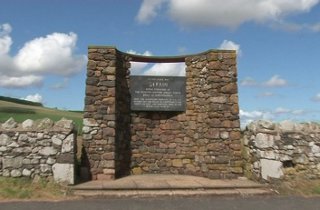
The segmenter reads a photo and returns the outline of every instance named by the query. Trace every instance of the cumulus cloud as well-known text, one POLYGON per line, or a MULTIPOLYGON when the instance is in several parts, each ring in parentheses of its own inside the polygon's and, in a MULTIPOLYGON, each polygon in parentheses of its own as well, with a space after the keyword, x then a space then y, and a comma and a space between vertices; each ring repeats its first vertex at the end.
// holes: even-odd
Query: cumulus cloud
POLYGON ((159 10, 164 2, 166 2, 166 0, 143 0, 143 2, 140 8, 137 17, 136 15, 136 20, 140 23, 148 24, 149 23, 156 17, 159 10))
POLYGON ((41 86, 43 82, 43 77, 39 76, 32 75, 22 76, 16 76, 18 77, 12 76, 0 75, 0 87, 9 88, 21 88, 31 86, 41 86))
MULTIPOLYGON (((145 70, 143 69, 148 66, 148 63, 142 62, 130 62, 131 66, 130 71, 132 75, 136 75, 143 74, 141 73, 145 70)), ((148 56, 152 56, 152 53, 150 51, 146 51, 143 53, 139 53, 133 50, 129 50, 128 52, 127 50, 127 53, 132 54, 148 56)))
POLYGON ((271 27, 277 29, 279 29, 287 31, 298 31, 305 30, 313 32, 320 32, 320 23, 318 22, 319 23, 305 24, 307 23, 302 24, 292 23, 283 21, 279 21, 271 24, 271 27))
POLYGON ((257 86, 258 84, 255 79, 254 79, 250 77, 246 77, 246 78, 240 81, 240 85, 243 86, 257 86))
POLYGON ((13 28, 7 23, 0 25, 0 86, 7 88, 19 88, 38 85, 42 84, 42 82, 44 75, 49 74, 68 76, 75 74, 81 71, 85 65, 87 59, 85 55, 76 55, 74 52, 76 47, 77 37, 76 33, 63 34, 65 33, 53 33, 43 37, 39 37, 25 43, 23 47, 19 50, 17 54, 13 56, 9 54, 11 46, 13 42, 10 34, 13 28))
MULTIPOLYGON (((141 62, 131 62, 131 67, 130 69, 131 75, 140 75, 159 76, 185 76, 185 63, 159 63, 153 64, 141 62)), ((137 52, 133 50, 130 50, 126 53, 141 55, 148 56, 152 56, 152 54, 150 51, 146 51, 142 54, 137 52)))
POLYGON ((166 13, 169 14, 172 19, 182 25, 190 26, 221 26, 234 28, 246 22, 255 22, 262 23, 282 20, 287 16, 310 11, 313 7, 319 3, 319 0, 259 0, 261 1, 253 0, 230 0, 226 1, 214 0, 144 0, 136 18, 141 23, 148 23, 156 17, 162 5, 165 4, 167 9, 166 13))
POLYGON ((12 40, 10 36, 9 36, 12 30, 12 27, 8 24, 7 23, 5 24, 0 25, 0 56, 5 55, 8 53, 9 53, 10 48, 12 44, 12 40))
POLYGON ((77 35, 72 32, 68 34, 59 33, 55 33, 48 35, 44 37, 37 38, 26 43, 19 51, 14 60, 19 70, 20 71, 25 72, 36 73, 34 72, 49 73, 63 75, 70 75, 77 72, 81 71, 86 61, 86 57, 83 55, 73 55, 77 40, 77 35))
POLYGON ((275 75, 273 76, 267 81, 263 83, 264 86, 269 87, 283 87, 288 85, 288 82, 284 79, 282 79, 279 75, 275 75))
POLYGON ((282 107, 279 107, 275 109, 270 111, 262 111, 258 110, 250 111, 245 111, 241 109, 239 114, 240 114, 241 127, 243 128, 250 123, 254 121, 261 120, 265 120, 280 121, 285 119, 296 120, 302 119, 307 115, 313 112, 311 111, 307 111, 300 109, 290 109, 282 107))
POLYGON ((272 120, 274 117, 272 113, 267 111, 260 111, 256 110, 252 111, 245 111, 241 109, 240 110, 240 114, 239 112, 240 117, 241 127, 243 128, 248 124, 254 121, 263 119, 268 120, 272 120))
POLYGON ((151 68, 147 69, 144 73, 144 75, 148 75, 163 76, 185 76, 185 63, 160 63, 153 65, 151 68))
POLYGON ((63 80, 59 82, 52 85, 51 88, 54 89, 62 89, 66 87, 67 87, 69 80, 69 78, 64 78, 63 80))
POLYGON ((24 98, 21 98, 21 99, 34 102, 42 103, 43 99, 43 97, 39 94, 37 93, 33 95, 28 95, 24 98))
POLYGON ((319 93, 313 97, 312 96, 312 100, 316 102, 320 102, 320 93, 319 93))
POLYGON ((268 97, 272 97, 276 95, 277 94, 275 94, 271 92, 263 92, 259 94, 258 93, 257 97, 262 97, 263 98, 268 97))
POLYGON ((292 112, 290 111, 292 110, 281 107, 277 107, 279 108, 275 108, 277 109, 273 112, 276 114, 286 114, 292 112))
MULTIPOLYGON (((254 79, 250 77, 247 77, 240 81, 240 85, 242 86, 253 87, 265 87, 272 88, 283 87, 288 86, 288 82, 286 80, 282 78, 278 75, 273 75, 270 79, 264 82, 260 83, 259 83, 254 79)), ((264 94, 264 96, 271 96, 270 92, 267 93, 269 94, 264 94)))
POLYGON ((230 50, 235 50, 239 56, 240 55, 241 55, 240 45, 232 41, 226 40, 224 40, 219 47, 219 49, 230 50))

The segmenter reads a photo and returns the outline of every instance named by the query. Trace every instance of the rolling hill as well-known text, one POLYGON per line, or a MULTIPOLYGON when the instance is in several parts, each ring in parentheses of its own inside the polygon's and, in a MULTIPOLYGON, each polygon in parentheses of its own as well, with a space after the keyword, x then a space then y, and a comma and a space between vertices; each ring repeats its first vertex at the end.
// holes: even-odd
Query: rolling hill
POLYGON ((74 121, 79 133, 81 133, 82 123, 82 111, 67 111, 50 108, 44 107, 39 103, 35 103, 13 98, 3 97, 0 96, 0 123, 2 123, 9 119, 10 117, 14 118, 16 122, 22 122, 27 119, 37 120, 38 119, 49 118, 54 121, 58 121, 63 117, 74 121))

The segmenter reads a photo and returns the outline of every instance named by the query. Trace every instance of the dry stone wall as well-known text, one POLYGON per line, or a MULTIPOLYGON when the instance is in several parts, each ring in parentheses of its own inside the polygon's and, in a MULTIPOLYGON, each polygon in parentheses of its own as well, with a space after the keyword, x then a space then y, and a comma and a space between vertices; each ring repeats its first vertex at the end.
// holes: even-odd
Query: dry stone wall
POLYGON ((15 122, 14 119, 10 118, 4 123, 0 125, 0 176, 9 177, 30 177, 28 178, 43 177, 48 178, 52 177, 57 182, 62 182, 68 184, 74 184, 75 176, 75 162, 76 140, 76 132, 72 121, 70 120, 62 119, 55 123, 51 120, 47 118, 38 121, 26 120, 22 123, 15 122))
POLYGON ((194 175, 212 178, 234 178, 243 174, 242 165, 238 97, 236 59, 236 53, 232 51, 221 51, 211 50, 201 54, 188 56, 184 60, 186 67, 186 99, 187 107, 185 112, 156 112, 134 111, 130 110, 130 95, 129 91, 130 83, 130 61, 135 61, 133 57, 112 47, 94 47, 89 47, 87 72, 83 138, 92 179, 111 179, 132 174, 148 174, 152 173, 167 174, 183 174, 194 175))
POLYGON ((273 123, 269 121, 259 121, 249 124, 244 132, 243 140, 246 165, 245 169, 248 175, 252 177, 253 179, 271 181, 279 179, 289 179, 297 176, 301 176, 307 178, 320 178, 320 124, 314 123, 302 123, 300 124, 288 121, 284 121, 280 123, 273 123))

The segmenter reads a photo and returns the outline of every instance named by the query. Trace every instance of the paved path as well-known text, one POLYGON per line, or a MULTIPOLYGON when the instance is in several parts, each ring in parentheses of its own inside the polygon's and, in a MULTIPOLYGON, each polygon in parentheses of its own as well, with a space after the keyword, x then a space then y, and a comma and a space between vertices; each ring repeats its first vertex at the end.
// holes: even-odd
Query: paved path
POLYGON ((222 180, 214 180, 201 177, 181 175, 134 175, 111 181, 91 181, 73 187, 76 195, 93 196, 102 195, 111 197, 138 196, 149 196, 172 195, 184 195, 188 196, 201 195, 232 195, 263 194, 270 193, 270 190, 264 185, 259 184, 243 178, 242 179, 222 180))
POLYGON ((320 210, 320 197, 316 198, 290 197, 265 196, 249 197, 244 198, 238 197, 222 197, 216 196, 214 197, 197 197, 187 198, 183 197, 153 198, 132 198, 110 199, 99 199, 94 200, 88 199, 74 201, 52 202, 18 202, 0 203, 0 209, 3 210, 51 210, 59 210, 63 209, 72 210, 86 210, 90 209, 99 210, 151 210, 201 210, 278 210, 320 210))

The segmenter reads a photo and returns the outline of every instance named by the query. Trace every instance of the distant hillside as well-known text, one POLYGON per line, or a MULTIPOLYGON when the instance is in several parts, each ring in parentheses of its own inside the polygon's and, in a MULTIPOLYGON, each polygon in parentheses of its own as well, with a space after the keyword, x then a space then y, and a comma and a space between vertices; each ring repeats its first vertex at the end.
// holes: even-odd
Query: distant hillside
POLYGON ((9 119, 10 117, 14 118, 18 122, 22 122, 27 119, 38 120, 38 119, 49 118, 54 121, 58 121, 63 117, 74 121, 80 134, 82 128, 82 124, 83 112, 81 111, 67 111, 49 108, 45 107, 40 103, 36 103, 23 100, 5 97, 0 96, 0 123, 2 123, 9 119))
POLYGON ((11 102, 19 104, 29 105, 36 106, 43 106, 42 103, 29 101, 27 100, 20 99, 8 97, 0 96, 0 101, 4 101, 11 102))

